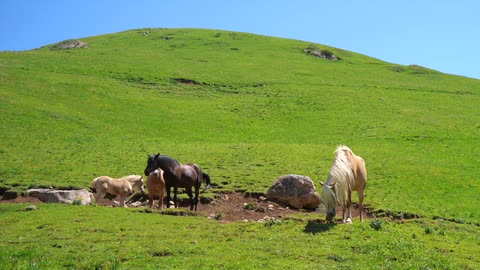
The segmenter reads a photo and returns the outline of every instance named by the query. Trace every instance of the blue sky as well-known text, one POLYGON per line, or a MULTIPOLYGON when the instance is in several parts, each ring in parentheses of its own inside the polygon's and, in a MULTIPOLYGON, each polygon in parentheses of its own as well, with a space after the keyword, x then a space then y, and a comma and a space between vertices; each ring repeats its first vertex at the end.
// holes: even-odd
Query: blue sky
POLYGON ((480 1, 472 0, 443 1, 439 0, 414 0, 392 1, 385 0, 371 1, 367 0, 333 1, 314 0, 278 1, 244 0, 240 1, 214 0, 195 1, 191 0, 160 0, 156 1, 92 0, 73 1, 57 0, 0 0, 0 51, 11 50, 29 50, 68 39, 100 35, 138 28, 149 27, 221 29, 303 40, 327 45, 356 52, 397 64, 409 65, 416 64, 447 73, 480 79, 480 15, 480 1))

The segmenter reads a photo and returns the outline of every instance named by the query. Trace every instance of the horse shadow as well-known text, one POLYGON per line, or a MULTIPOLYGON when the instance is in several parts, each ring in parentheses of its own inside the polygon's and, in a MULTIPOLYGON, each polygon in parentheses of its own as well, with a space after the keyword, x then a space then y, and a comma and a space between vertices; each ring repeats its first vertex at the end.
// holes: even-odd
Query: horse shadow
POLYGON ((310 233, 314 235, 328 231, 337 225, 334 223, 327 223, 323 220, 309 220, 306 225, 303 231, 305 233, 310 233))

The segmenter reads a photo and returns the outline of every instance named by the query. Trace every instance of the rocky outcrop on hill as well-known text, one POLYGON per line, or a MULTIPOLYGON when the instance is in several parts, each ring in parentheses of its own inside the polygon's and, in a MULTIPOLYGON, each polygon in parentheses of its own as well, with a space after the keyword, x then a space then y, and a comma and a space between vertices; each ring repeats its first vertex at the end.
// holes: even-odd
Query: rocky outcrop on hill
POLYGON ((341 58, 336 56, 332 51, 324 49, 321 49, 314 45, 311 45, 303 50, 307 55, 311 55, 320 58, 329 59, 327 60, 335 61, 342 60, 341 58))
POLYGON ((52 50, 61 50, 65 49, 82 48, 88 48, 88 46, 86 43, 79 40, 67 40, 56 44, 51 47, 52 50))

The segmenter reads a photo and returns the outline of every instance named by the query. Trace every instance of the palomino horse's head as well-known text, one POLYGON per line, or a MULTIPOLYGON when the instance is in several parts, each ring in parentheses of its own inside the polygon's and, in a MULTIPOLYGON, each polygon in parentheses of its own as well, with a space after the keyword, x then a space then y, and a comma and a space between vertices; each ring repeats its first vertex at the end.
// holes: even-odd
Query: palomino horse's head
POLYGON ((156 159, 161 155, 159 153, 155 155, 148 155, 147 164, 146 169, 145 167, 144 173, 147 177, 148 176, 154 171, 158 168, 156 159))
POLYGON ((325 183, 322 188, 322 199, 326 209, 326 220, 331 223, 332 223, 334 218, 336 214, 336 207, 337 201, 335 189, 335 183, 331 184, 329 184, 325 183))
POLYGON ((136 188, 140 190, 141 190, 142 193, 145 193, 143 177, 142 176, 133 181, 132 186, 132 188, 136 188))

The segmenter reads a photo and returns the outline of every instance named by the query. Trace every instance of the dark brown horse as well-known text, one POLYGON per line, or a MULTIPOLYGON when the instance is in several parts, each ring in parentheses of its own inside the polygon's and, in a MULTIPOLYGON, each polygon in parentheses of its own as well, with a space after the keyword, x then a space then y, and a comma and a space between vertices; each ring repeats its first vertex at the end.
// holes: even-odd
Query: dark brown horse
POLYGON ((174 187, 174 194, 173 199, 175 207, 178 207, 178 200, 177 196, 178 192, 178 188, 185 188, 188 195, 191 201, 191 211, 195 206, 195 210, 197 210, 198 198, 199 191, 202 181, 205 180, 206 184, 205 190, 210 188, 210 179, 209 175, 203 172, 198 165, 194 164, 188 165, 182 165, 176 160, 167 156, 161 155, 159 153, 155 155, 149 155, 147 161, 147 166, 144 171, 145 175, 148 175, 155 170, 159 168, 163 170, 167 194, 167 209, 170 205, 171 195, 171 188, 174 187), (195 189, 195 198, 193 198, 192 187, 195 189))
POLYGON ((186 165, 181 165, 177 167, 175 172, 177 177, 178 186, 184 187, 190 199, 191 204, 190 210, 193 210, 193 207, 197 212, 197 207, 199 200, 198 200, 201 183, 206 175, 207 189, 209 186, 209 176, 203 173, 199 166, 196 164, 188 164, 186 165), (193 198, 192 190, 192 186, 195 192, 195 196, 193 198))

